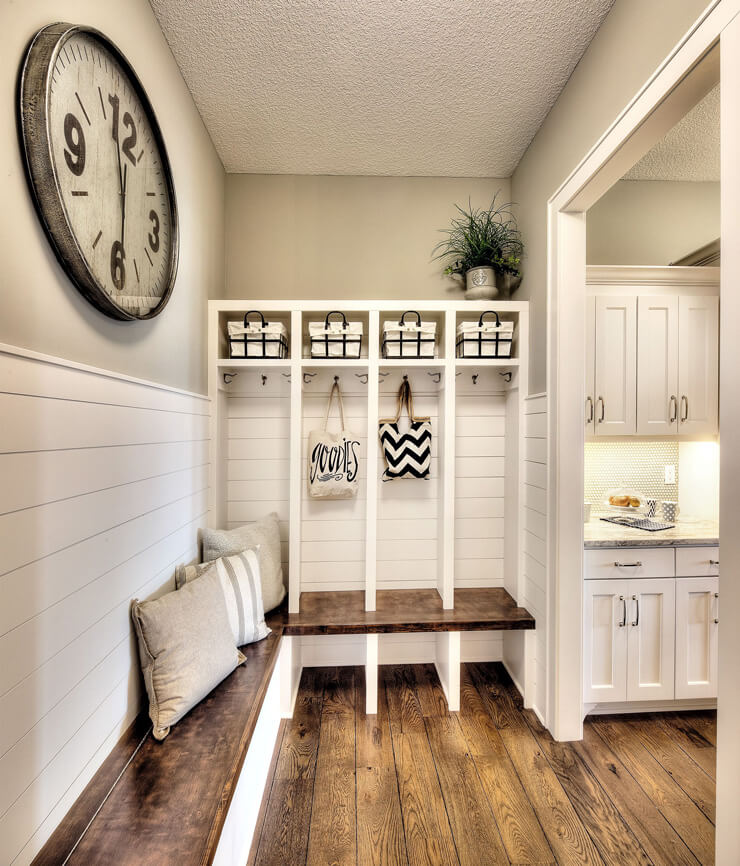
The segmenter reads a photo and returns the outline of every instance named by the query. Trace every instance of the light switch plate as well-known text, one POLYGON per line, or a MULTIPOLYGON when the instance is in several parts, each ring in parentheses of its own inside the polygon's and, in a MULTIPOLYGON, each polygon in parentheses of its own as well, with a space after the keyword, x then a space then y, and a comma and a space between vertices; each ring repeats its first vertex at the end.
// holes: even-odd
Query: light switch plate
POLYGON ((675 464, 669 464, 665 466, 665 485, 671 485, 676 483, 676 468, 675 464))

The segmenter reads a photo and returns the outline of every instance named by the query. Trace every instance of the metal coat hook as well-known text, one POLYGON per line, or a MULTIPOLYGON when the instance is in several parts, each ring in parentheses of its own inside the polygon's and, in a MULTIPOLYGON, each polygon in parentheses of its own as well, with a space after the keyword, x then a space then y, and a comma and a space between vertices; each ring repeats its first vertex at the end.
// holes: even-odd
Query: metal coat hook
POLYGON ((311 372, 305 371, 303 374, 303 380, 304 384, 310 384, 311 380, 318 374, 315 372, 311 372))
POLYGON ((261 374, 262 385, 263 387, 265 386, 267 382, 267 378, 268 378, 266 374, 261 374))
POLYGON ((341 378, 337 375, 335 375, 334 378, 334 384, 338 384, 339 382, 339 378, 341 378))
POLYGON ((224 384, 228 385, 232 383, 233 379, 238 375, 237 372, 223 372, 223 378, 224 384))
POLYGON ((362 384, 367 384, 368 382, 368 378, 369 378, 367 373, 355 373, 354 376, 360 380, 362 384))
POLYGON ((504 372, 499 372, 499 375, 503 377, 508 384, 512 381, 513 373, 510 371, 506 371, 504 372))
POLYGON ((435 383, 439 384, 441 381, 441 372, 437 371, 427 371, 427 375, 433 378, 435 382, 435 383))
POLYGON ((461 375, 462 375, 462 371, 457 371, 455 375, 458 377, 461 375))
POLYGON ((379 385, 382 385, 389 374, 389 372, 379 372, 379 377, 378 381, 379 385))
POLYGON ((281 375, 285 378, 289 380, 291 379, 291 374, 290 372, 286 373, 287 372, 281 372, 281 375))
POLYGON ((473 374, 472 375, 472 381, 474 386, 477 385, 477 381, 479 376, 479 374, 475 373, 473 374))

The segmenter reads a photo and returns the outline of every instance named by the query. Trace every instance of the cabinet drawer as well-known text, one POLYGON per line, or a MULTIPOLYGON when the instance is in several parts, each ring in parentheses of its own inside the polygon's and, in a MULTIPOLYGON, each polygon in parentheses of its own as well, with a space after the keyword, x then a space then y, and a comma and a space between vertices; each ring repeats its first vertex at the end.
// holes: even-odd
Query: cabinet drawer
POLYGON ((651 577, 672 578, 675 574, 675 563, 674 550, 670 548, 642 548, 599 549, 586 550, 584 560, 584 575, 586 579, 625 579, 651 577))
POLYGON ((719 547, 688 547, 676 549, 676 576, 681 577, 695 577, 714 576, 719 574, 719 547))

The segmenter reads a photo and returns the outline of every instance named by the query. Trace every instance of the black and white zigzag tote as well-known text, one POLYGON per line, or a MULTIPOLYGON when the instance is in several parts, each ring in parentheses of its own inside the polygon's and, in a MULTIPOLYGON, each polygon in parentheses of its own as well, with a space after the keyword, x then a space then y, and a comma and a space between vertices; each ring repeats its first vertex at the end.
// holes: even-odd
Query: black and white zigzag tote
POLYGON ((428 478, 430 472, 432 431, 430 421, 411 421, 409 431, 401 434, 397 421, 380 423, 379 434, 387 466, 383 474, 383 481, 398 478, 428 478))
POLYGON ((415 418, 413 412, 413 403, 410 386, 405 376, 398 395, 397 413, 395 418, 379 421, 379 436, 386 463, 386 467, 382 477, 384 482, 399 478, 408 478, 427 479, 430 473, 432 433, 431 420, 427 418, 415 418), (408 432, 400 433, 398 422, 404 405, 408 413, 410 425, 408 432))

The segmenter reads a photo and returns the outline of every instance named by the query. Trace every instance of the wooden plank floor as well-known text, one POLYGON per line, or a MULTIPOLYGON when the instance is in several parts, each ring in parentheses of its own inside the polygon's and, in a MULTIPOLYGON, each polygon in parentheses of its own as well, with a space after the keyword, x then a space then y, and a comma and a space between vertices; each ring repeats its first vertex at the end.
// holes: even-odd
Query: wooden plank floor
POLYGON ((304 670, 294 718, 286 723, 256 830, 249 866, 507 866, 612 866, 708 866, 714 862, 715 713, 705 712, 597 717, 587 720, 582 743, 555 743, 531 711, 523 710, 519 695, 501 664, 464 664, 460 713, 449 713, 433 665, 381 666, 377 716, 365 716, 363 669, 348 667, 304 670))

